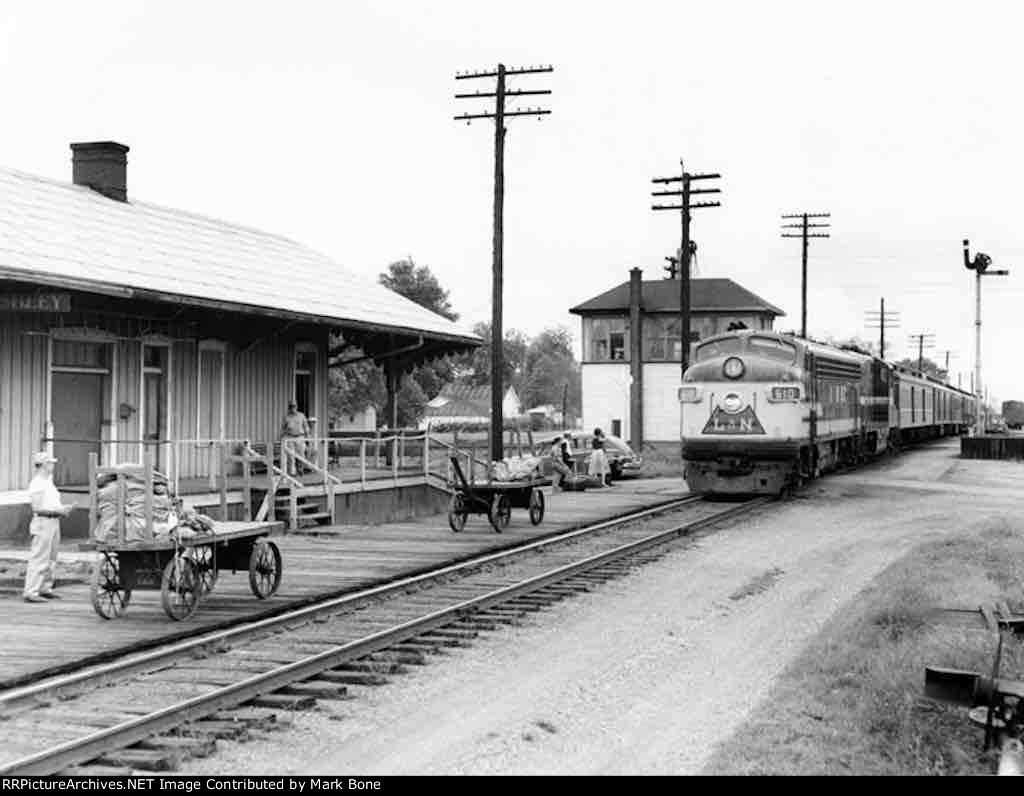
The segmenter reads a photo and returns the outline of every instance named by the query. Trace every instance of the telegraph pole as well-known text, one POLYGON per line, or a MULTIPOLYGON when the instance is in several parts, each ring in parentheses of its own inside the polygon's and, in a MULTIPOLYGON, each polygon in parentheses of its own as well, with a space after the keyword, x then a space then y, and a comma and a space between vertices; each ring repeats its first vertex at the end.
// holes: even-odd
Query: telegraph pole
POLYGON ((885 334, 886 328, 898 328, 899 324, 899 313, 892 311, 886 311, 885 306, 885 302, 884 297, 880 299, 880 310, 865 310, 865 327, 871 329, 879 329, 879 347, 880 353, 879 358, 884 360, 885 356, 885 334))
POLYGON ((947 383, 950 382, 950 378, 949 367, 951 357, 956 358, 957 352, 953 350, 945 350, 941 352, 944 356, 945 363, 946 379, 947 383))
POLYGON ((719 201, 691 203, 691 196, 698 194, 717 194, 721 192, 719 188, 691 188, 691 182, 705 180, 720 179, 720 174, 714 173, 691 174, 686 171, 682 160, 680 160, 681 176, 652 178, 652 183, 660 184, 680 183, 680 190, 652 191, 652 196, 672 196, 679 197, 679 204, 663 205, 652 205, 652 210, 679 210, 681 218, 681 242, 677 267, 680 284, 681 352, 681 376, 688 368, 691 333, 690 262, 696 247, 691 240, 690 234, 691 210, 700 208, 721 206, 719 201))
POLYGON ((802 238, 801 320, 801 337, 807 339, 807 279, 808 243, 810 238, 827 238, 831 236, 826 232, 810 232, 814 229, 827 229, 831 226, 830 222, 811 222, 810 219, 821 219, 830 218, 830 213, 805 213, 781 215, 783 219, 800 219, 800 223, 787 223, 782 225, 782 229, 800 229, 799 233, 782 232, 782 238, 802 238))
POLYGON ((923 353, 925 349, 934 347, 934 334, 930 333, 920 333, 909 336, 911 342, 917 341, 918 351, 919 349, 918 368, 918 372, 923 372, 923 353))
MULTIPOLYGON (((976 271, 976 313, 975 328, 976 332, 975 349, 975 366, 971 392, 976 396, 982 392, 981 367, 981 284, 983 276, 1004 276, 1009 274, 1009 270, 987 270, 993 260, 987 255, 979 252, 971 259, 969 255, 969 240, 963 239, 963 260, 965 268, 976 271)), ((975 434, 983 434, 984 430, 981 423, 982 413, 980 397, 976 402, 976 413, 975 434)))
POLYGON ((503 298, 503 232, 505 120, 510 117, 533 116, 539 119, 552 111, 544 109, 518 108, 510 110, 506 108, 506 98, 551 94, 551 90, 508 90, 506 83, 507 77, 513 76, 553 72, 553 66, 509 68, 500 63, 495 71, 456 73, 455 80, 485 79, 496 78, 496 83, 494 92, 477 92, 454 95, 456 99, 473 99, 492 98, 496 101, 493 113, 488 112, 458 115, 453 119, 469 124, 476 119, 494 119, 494 173, 492 287, 491 362, 491 459, 496 462, 504 458, 503 409, 503 371, 504 367, 502 314, 503 298))

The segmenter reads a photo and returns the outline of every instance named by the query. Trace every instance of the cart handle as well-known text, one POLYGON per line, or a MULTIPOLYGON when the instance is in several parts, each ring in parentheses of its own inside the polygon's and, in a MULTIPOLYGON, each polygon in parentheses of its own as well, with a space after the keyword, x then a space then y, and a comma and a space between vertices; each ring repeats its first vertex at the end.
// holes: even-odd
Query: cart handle
POLYGON ((466 479, 459 462, 459 457, 455 455, 451 455, 450 458, 454 472, 461 483, 463 488, 468 495, 472 495, 472 489, 466 479))

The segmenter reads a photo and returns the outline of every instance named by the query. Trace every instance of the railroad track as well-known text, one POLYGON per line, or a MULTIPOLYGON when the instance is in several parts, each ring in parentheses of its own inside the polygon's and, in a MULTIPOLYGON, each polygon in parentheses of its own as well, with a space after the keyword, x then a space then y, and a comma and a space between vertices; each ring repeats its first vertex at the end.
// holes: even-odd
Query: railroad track
POLYGON ((759 499, 740 504, 716 504, 692 497, 478 558, 415 577, 305 607, 0 694, 0 716, 6 740, 0 751, 0 774, 119 773, 173 769, 183 756, 209 754, 217 738, 237 737, 251 727, 266 727, 276 720, 279 711, 309 708, 319 700, 351 698, 350 688, 379 685, 408 666, 422 664, 447 648, 467 645, 479 634, 505 625, 666 554, 666 543, 745 513, 767 502, 759 499))

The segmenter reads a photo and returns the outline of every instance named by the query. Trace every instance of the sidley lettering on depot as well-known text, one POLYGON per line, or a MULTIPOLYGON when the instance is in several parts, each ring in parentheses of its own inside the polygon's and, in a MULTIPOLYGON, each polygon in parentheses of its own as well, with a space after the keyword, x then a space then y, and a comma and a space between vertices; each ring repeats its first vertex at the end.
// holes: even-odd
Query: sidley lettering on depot
POLYGON ((67 293, 27 293, 23 294, 13 293, 4 294, 0 293, 0 311, 45 312, 66 313, 71 311, 71 295, 67 293))

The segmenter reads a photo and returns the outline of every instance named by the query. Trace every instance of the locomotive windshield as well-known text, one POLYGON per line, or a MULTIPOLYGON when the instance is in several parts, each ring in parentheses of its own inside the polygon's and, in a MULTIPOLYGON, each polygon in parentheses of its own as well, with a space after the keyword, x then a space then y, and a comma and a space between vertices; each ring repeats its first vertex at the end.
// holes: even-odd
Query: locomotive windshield
POLYGON ((742 340, 736 336, 722 339, 710 341, 698 347, 696 354, 696 361, 702 361, 723 356, 739 353, 742 347, 742 340))
POLYGON ((748 346, 751 353, 758 356, 789 364, 794 363, 796 358, 796 348, 791 343, 774 338, 755 336, 751 336, 748 341, 748 346))

